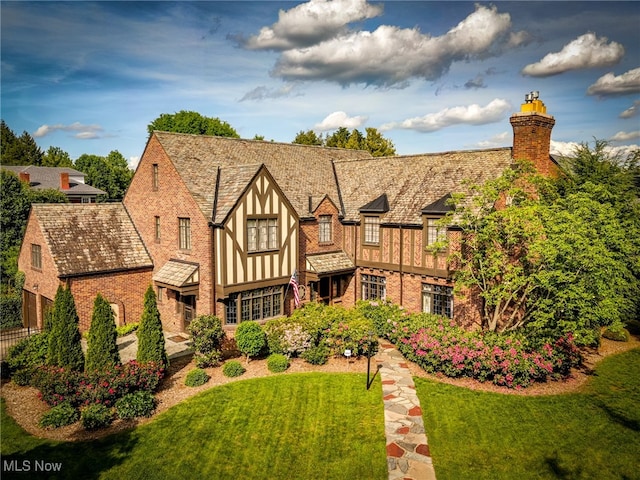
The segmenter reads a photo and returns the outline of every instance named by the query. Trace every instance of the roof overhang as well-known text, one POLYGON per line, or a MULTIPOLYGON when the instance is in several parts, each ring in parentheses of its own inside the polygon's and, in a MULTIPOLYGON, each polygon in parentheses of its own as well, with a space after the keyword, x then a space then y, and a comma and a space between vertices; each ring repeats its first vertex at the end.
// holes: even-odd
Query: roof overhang
POLYGON ((353 262, 344 251, 329 253, 306 255, 306 264, 307 280, 316 281, 322 277, 345 273, 350 273, 354 271, 356 267, 353 262))
POLYGON ((183 295, 188 295, 197 294, 199 290, 199 264, 173 259, 164 264, 153 276, 153 280, 156 285, 165 287, 177 291, 183 295))

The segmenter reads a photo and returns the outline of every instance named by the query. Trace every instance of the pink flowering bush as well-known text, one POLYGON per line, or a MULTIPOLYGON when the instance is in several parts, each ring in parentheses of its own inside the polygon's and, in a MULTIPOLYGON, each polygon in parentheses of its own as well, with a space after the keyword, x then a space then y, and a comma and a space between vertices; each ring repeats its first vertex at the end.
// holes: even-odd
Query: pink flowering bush
POLYGON ((114 406, 116 401, 127 394, 142 391, 152 392, 156 390, 165 373, 164 368, 160 365, 153 362, 142 364, 135 361, 131 361, 122 365, 118 365, 103 372, 84 373, 53 366, 44 366, 37 368, 32 380, 32 385, 38 389, 40 398, 48 404, 52 406, 67 402, 76 407, 94 404, 100 404, 110 407, 114 406))

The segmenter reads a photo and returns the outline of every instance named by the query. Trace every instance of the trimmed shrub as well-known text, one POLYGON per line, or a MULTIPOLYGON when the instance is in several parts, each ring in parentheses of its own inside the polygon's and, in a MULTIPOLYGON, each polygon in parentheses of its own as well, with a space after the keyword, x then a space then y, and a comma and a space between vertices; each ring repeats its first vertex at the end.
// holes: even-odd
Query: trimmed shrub
POLYGON ((136 331, 139 327, 139 322, 134 322, 134 323, 118 326, 116 328, 116 332, 118 337, 126 336, 127 335, 132 332, 136 331))
POLYGON ((98 293, 94 302, 91 322, 87 340, 87 351, 85 365, 85 371, 100 371, 114 367, 121 363, 117 343, 117 335, 114 315, 109 302, 98 293))
POLYGON ((326 364, 330 355, 330 350, 324 345, 322 344, 317 346, 310 348, 303 352, 301 356, 307 363, 314 365, 322 365, 326 364))
POLYGON ((236 377, 240 376, 246 372, 246 370, 239 361, 235 360, 230 360, 224 364, 223 369, 223 374, 227 377, 236 377))
POLYGON ((192 387, 197 387, 205 384, 210 378, 206 371, 200 368, 195 368, 188 373, 185 379, 185 385, 192 387))
POLYGON ((137 361, 141 363, 152 362, 159 364, 166 368, 169 364, 165 348, 165 341, 159 312, 157 306, 157 298, 152 286, 150 285, 146 291, 144 297, 144 307, 139 327, 137 331, 138 342, 137 361))
POLYGON ((70 289, 59 286, 55 298, 50 320, 51 328, 48 337, 49 341, 46 362, 49 365, 81 371, 84 369, 84 355, 81 344, 81 337, 79 329, 79 319, 76 308, 74 299, 70 289))
POLYGON ((116 412, 119 418, 124 419, 128 419, 142 417, 151 417, 156 405, 154 395, 147 391, 137 391, 137 392, 126 395, 116 401, 115 406, 116 412))
POLYGON ((274 373, 278 373, 283 372, 288 369, 289 365, 289 359, 285 355, 279 354, 271 354, 267 359, 267 366, 268 370, 274 373))
POLYGON ((213 315, 202 315, 195 318, 191 323, 189 327, 189 331, 195 351, 194 357, 197 367, 202 368, 210 367, 219 365, 222 357, 222 346, 225 339, 226 335, 223 329, 221 320, 217 317, 213 315))
POLYGON ((14 382, 21 386, 29 385, 35 368, 45 364, 48 347, 48 339, 46 331, 41 333, 29 336, 10 348, 6 359, 9 370, 14 382))
POLYGON ((112 423, 114 419, 114 416, 112 410, 104 405, 100 404, 93 404, 82 409, 80 417, 83 427, 87 430, 92 430, 106 427, 112 423))
POLYGON ((0 329, 5 329, 23 326, 22 321, 22 297, 18 294, 0 294, 0 329))
POLYGON ((605 328, 602 333, 602 337, 615 341, 624 342, 628 342, 630 338, 630 334, 628 330, 624 328, 605 328))
POLYGON ((238 326, 235 333, 235 338, 238 349, 246 356, 248 362, 251 357, 256 357, 262 352, 266 345, 266 336, 261 326, 256 321, 244 321, 238 326))
POLYGON ((42 428, 57 428, 75 423, 80 417, 79 411, 67 402, 63 403, 53 407, 40 418, 38 425, 42 428))

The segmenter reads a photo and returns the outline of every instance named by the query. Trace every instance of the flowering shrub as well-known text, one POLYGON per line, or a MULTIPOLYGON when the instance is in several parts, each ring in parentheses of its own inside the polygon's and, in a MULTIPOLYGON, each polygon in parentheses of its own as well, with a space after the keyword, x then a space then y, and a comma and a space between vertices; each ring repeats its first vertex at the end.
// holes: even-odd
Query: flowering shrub
POLYGON ((372 356, 377 353, 378 345, 377 337, 373 331, 372 322, 362 317, 354 319, 350 319, 344 322, 339 322, 329 328, 325 331, 326 337, 325 341, 327 346, 333 355, 339 356, 344 354, 345 350, 350 350, 353 357, 364 356, 372 356))
POLYGON ((84 373, 53 366, 42 366, 36 369, 32 381, 32 385, 38 388, 40 398, 48 404, 52 406, 67 402, 76 407, 93 404, 102 404, 109 407, 113 406, 118 398, 137 391, 154 392, 164 375, 164 368, 152 362, 144 364, 140 364, 134 360, 122 365, 116 366, 104 372, 84 373))
POLYGON ((381 337, 388 337, 391 332, 393 322, 402 321, 406 314, 402 307, 395 304, 389 301, 366 301, 362 300, 357 302, 356 309, 362 316, 372 321, 376 334, 381 337))

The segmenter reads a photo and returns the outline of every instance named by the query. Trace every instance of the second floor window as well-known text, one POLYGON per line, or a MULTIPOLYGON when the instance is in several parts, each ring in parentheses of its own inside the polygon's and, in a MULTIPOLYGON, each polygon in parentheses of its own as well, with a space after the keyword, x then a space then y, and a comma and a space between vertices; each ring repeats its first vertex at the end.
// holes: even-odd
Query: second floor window
POLYGON ((159 216, 155 216, 154 218, 155 226, 154 224, 155 236, 155 240, 156 242, 160 242, 161 238, 160 217, 159 216))
POLYGON ((42 262, 41 247, 40 245, 32 244, 31 247, 31 265, 33 268, 40 269, 42 268, 42 262))
POLYGON ((191 237, 190 218, 179 218, 179 248, 183 250, 191 250, 191 237))
POLYGON ((380 217, 376 216, 364 216, 364 243, 372 245, 379 245, 379 237, 380 221, 380 217))
POLYGON ((278 248, 277 235, 277 218, 263 218, 259 219, 247 219, 247 248, 249 252, 273 250, 278 248))
POLYGON ((427 245, 431 245, 437 242, 446 240, 446 229, 437 223, 441 220, 434 218, 427 218, 427 245))
POLYGON ((332 243, 332 215, 321 215, 319 218, 319 243, 332 243))
POLYGON ((159 186, 159 168, 158 164, 153 164, 152 167, 152 186, 153 190, 157 190, 159 186))

